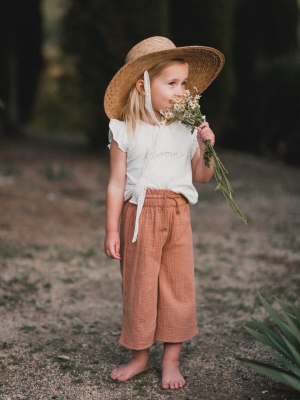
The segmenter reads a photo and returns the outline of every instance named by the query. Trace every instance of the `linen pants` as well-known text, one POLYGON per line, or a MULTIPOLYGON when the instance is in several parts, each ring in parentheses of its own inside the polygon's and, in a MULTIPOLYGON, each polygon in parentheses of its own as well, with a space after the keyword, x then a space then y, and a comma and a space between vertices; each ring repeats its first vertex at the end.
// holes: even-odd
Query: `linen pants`
POLYGON ((120 250, 121 262, 123 309, 122 329, 119 343, 125 347, 136 350, 146 349, 152 345, 154 340, 163 342, 176 343, 185 341, 198 334, 196 311, 193 249, 189 207, 187 199, 182 194, 177 194, 170 190, 158 189, 147 189, 145 200, 139 222, 138 240, 132 244, 137 206, 128 201, 124 203, 121 220, 120 236, 121 242, 120 250))

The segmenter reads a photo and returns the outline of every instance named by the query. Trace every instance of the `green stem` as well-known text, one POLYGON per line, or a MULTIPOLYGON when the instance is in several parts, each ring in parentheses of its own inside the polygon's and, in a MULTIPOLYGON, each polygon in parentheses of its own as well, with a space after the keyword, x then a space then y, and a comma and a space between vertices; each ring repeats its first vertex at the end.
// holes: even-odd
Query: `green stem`
POLYGON ((217 183, 216 190, 221 190, 226 200, 232 209, 242 220, 247 225, 247 219, 240 210, 234 200, 232 196, 233 190, 226 176, 227 171, 218 157, 213 147, 209 141, 205 141, 206 146, 206 150, 203 156, 206 167, 210 167, 213 162, 214 174, 217 183))

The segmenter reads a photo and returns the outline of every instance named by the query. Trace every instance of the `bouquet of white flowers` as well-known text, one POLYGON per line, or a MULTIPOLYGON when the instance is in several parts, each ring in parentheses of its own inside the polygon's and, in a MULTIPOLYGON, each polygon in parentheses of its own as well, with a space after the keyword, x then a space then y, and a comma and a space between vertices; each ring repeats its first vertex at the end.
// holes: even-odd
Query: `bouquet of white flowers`
MULTIPOLYGON (((200 94, 191 95, 190 90, 185 90, 183 98, 175 98, 170 101, 173 103, 173 109, 165 112, 160 111, 163 116, 163 120, 174 121, 179 121, 184 125, 190 128, 192 133, 198 128, 200 124, 206 120, 205 117, 200 110, 199 100, 201 96, 200 94)), ((210 168, 212 161, 213 163, 214 175, 217 183, 216 190, 221 190, 228 203, 235 213, 247 224, 247 220, 238 207, 233 198, 232 195, 233 190, 226 176, 227 171, 218 157, 210 141, 205 141, 206 148, 203 157, 206 166, 210 168)), ((195 87, 196 92, 197 94, 197 89, 195 87)))

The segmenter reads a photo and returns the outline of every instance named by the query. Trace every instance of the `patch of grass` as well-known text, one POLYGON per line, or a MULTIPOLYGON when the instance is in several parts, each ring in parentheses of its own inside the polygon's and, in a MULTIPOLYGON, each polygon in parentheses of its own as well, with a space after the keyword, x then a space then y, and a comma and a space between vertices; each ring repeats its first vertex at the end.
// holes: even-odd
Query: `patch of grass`
POLYGON ((70 288, 70 296, 75 299, 77 300, 81 300, 85 299, 86 296, 82 293, 80 294, 77 289, 72 288, 71 290, 70 288))
POLYGON ((57 180, 69 180, 73 178, 73 168, 67 167, 62 165, 58 165, 52 166, 54 165, 48 165, 45 170, 45 175, 46 179, 50 181, 57 180))
POLYGON ((20 328, 18 329, 20 330, 24 332, 24 333, 28 333, 32 332, 36 330, 36 327, 35 326, 25 325, 20 328))
POLYGON ((52 358, 53 360, 53 361, 57 362, 59 365, 60 370, 64 373, 70 372, 71 373, 72 373, 74 369, 74 365, 68 360, 62 359, 56 356, 53 356, 49 358, 52 358))
POLYGON ((84 327, 83 325, 78 324, 72 327, 74 335, 75 334, 81 334, 82 331, 84 327))
POLYGON ((66 284, 72 284, 75 282, 70 278, 62 278, 61 281, 66 284))
POLYGON ((73 378, 71 382, 77 384, 82 383, 85 381, 81 378, 73 378))
POLYGON ((44 288, 48 290, 50 290, 52 288, 52 284, 49 282, 47 282, 43 284, 43 288, 44 288))
MULTIPOLYGON (((268 286, 264 286, 260 289, 261 293, 262 291, 266 297, 272 298, 272 296, 274 296, 278 298, 280 298, 284 301, 288 300, 286 301, 293 303, 297 300, 299 296, 291 291, 291 288, 281 285, 276 286, 274 285, 266 285, 268 286)), ((256 299, 255 305, 260 305, 260 303, 258 299, 256 299)))
POLYGON ((72 348, 67 348, 61 347, 60 350, 62 353, 68 354, 73 353, 78 351, 78 349, 76 347, 72 348))
POLYGON ((15 304, 21 300, 21 296, 19 293, 14 295, 9 295, 7 294, 3 295, 3 299, 1 303, 2 303, 3 306, 7 305, 7 301, 8 302, 15 304))
MULTIPOLYGON (((65 339, 64 338, 56 337, 51 338, 53 339, 47 340, 46 345, 49 346, 54 346, 56 348, 59 346, 63 346, 65 342, 65 339)), ((49 356, 50 358, 52 357, 50 356, 49 356)))
POLYGON ((6 248, 0 248, 0 257, 7 258, 11 258, 15 256, 12 251, 6 248))
POLYGON ((238 243, 243 244, 248 242, 248 239, 244 237, 238 237, 237 240, 238 243))
POLYGON ((36 292, 38 289, 37 284, 39 281, 40 280, 33 281, 35 282, 29 281, 29 276, 27 275, 25 275, 21 277, 14 277, 5 283, 10 287, 15 286, 19 286, 18 289, 19 292, 36 292))
POLYGON ((48 364, 39 364, 38 363, 37 368, 42 369, 46 368, 48 364))
POLYGON ((34 257, 32 253, 25 253, 23 257, 26 258, 30 259, 34 259, 34 257))
POLYGON ((88 371, 93 374, 97 374, 97 371, 91 367, 82 365, 76 365, 75 366, 74 361, 68 360, 63 359, 56 356, 52 356, 50 357, 53 361, 58 363, 59 365, 60 370, 64 373, 68 373, 68 372, 72 375, 77 378, 82 374, 87 371, 88 371))
POLYGON ((13 343, 9 343, 5 341, 4 342, 0 342, 0 350, 4 350, 13 348, 14 346, 14 344, 13 343))
POLYGON ((272 256, 268 254, 264 253, 259 253, 252 256, 253 260, 264 261, 271 266, 272 264, 281 265, 279 264, 286 265, 287 263, 287 257, 283 256, 272 256))
POLYGON ((30 355, 40 352, 44 350, 44 347, 40 345, 39 346, 34 348, 29 351, 29 353, 30 355))
POLYGON ((80 252, 80 255, 86 258, 89 258, 95 256, 97 254, 94 248, 92 247, 90 248, 84 252, 80 252))
POLYGON ((133 388, 133 390, 137 391, 137 395, 144 397, 147 396, 146 385, 147 387, 147 382, 146 382, 143 380, 139 380, 139 381, 134 383, 133 388))
POLYGON ((285 241, 285 243, 286 247, 290 249, 295 253, 299 253, 300 251, 300 243, 297 237, 295 236, 288 236, 285 241))
POLYGON ((228 262, 228 263, 232 261, 227 257, 225 256, 221 256, 217 258, 219 259, 218 260, 222 262, 228 262))
POLYGON ((252 329, 253 330, 257 329, 256 328, 256 326, 253 321, 248 321, 245 323, 243 323, 243 325, 248 327, 252 329))
POLYGON ((106 205, 106 199, 100 198, 96 200, 95 203, 96 206, 101 206, 99 207, 106 205))
POLYGON ((209 300, 204 303, 203 309, 210 310, 214 310, 218 309, 218 310, 219 313, 223 312, 227 312, 231 311, 232 307, 232 305, 231 301, 223 299, 217 298, 216 298, 212 296, 209 300))
POLYGON ((74 317, 74 315, 73 314, 65 313, 64 316, 69 319, 73 319, 74 317))
POLYGON ((250 293, 250 289, 244 288, 232 287, 228 286, 221 288, 223 287, 217 287, 207 286, 201 285, 201 290, 206 293, 209 294, 220 294, 225 295, 229 293, 232 293, 237 296, 235 297, 242 298, 243 295, 246 295, 250 293))
POLYGON ((73 255, 64 253, 59 253, 57 256, 57 260, 65 263, 69 263, 74 257, 73 255))
POLYGON ((206 243, 197 243, 195 247, 203 253, 207 253, 208 252, 208 248, 210 246, 206 243))
POLYGON ((253 311, 253 307, 250 307, 241 302, 237 304, 232 306, 236 311, 242 311, 252 313, 253 311))
POLYGON ((100 323, 101 322, 97 320, 93 322, 93 323, 88 326, 91 328, 93 328, 99 325, 100 323))
POLYGON ((24 360, 25 359, 21 356, 22 357, 18 357, 15 355, 9 355, 9 358, 13 360, 12 363, 12 365, 20 365, 24 360))
POLYGON ((206 277, 210 275, 211 275, 212 271, 210 270, 204 270, 196 268, 195 269, 195 274, 200 277, 206 277))
POLYGON ((30 246, 33 250, 40 251, 47 250, 48 248, 48 246, 46 245, 37 244, 33 244, 30 246))

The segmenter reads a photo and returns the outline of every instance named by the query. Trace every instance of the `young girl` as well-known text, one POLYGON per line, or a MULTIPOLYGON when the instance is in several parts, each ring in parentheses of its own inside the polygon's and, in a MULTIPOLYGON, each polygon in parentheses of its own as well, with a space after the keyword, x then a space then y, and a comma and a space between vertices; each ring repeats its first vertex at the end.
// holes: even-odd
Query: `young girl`
POLYGON ((162 364, 162 389, 175 389, 184 387, 185 381, 178 367, 182 343, 198 334, 196 315, 193 252, 189 205, 197 203, 198 195, 191 179, 203 183, 209 182, 214 170, 205 166, 203 156, 205 149, 204 141, 209 140, 213 146, 216 138, 207 122, 202 123, 193 134, 179 122, 163 122, 161 112, 173 106, 170 101, 174 96, 183 97, 184 91, 196 87, 201 94, 219 73, 224 63, 224 55, 215 49, 199 46, 177 48, 170 40, 162 37, 152 37, 139 43, 128 53, 125 64, 112 79, 105 94, 104 105, 107 116, 111 119, 109 126, 111 169, 107 192, 105 252, 107 256, 120 261, 122 278, 123 312, 122 330, 119 343, 132 350, 132 360, 127 364, 113 370, 110 375, 113 380, 124 381, 149 369, 149 349, 155 340, 165 342, 162 364), (122 213, 121 223, 119 236, 119 221, 122 213))

